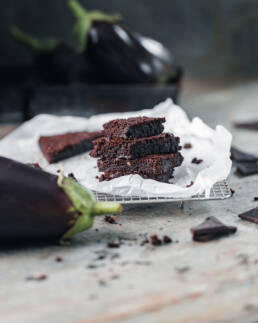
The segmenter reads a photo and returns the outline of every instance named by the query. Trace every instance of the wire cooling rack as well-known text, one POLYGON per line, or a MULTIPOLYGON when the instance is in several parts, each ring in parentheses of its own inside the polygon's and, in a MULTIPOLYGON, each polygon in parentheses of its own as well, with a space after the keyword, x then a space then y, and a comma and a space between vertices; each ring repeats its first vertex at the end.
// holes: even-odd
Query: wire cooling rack
POLYGON ((154 197, 148 196, 125 196, 106 194, 107 193, 94 192, 95 196, 98 201, 113 201, 119 202, 123 204, 153 203, 172 202, 178 202, 200 200, 220 200, 228 198, 232 195, 228 184, 226 180, 218 182, 211 188, 210 196, 206 197, 204 193, 196 195, 191 197, 185 198, 176 198, 164 196, 158 196, 154 197))

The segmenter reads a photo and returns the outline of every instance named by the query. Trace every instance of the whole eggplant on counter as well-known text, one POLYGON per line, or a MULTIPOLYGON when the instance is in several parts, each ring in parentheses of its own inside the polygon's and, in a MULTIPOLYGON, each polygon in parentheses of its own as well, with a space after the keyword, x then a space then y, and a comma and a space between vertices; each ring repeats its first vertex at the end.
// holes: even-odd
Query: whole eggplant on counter
POLYGON ((48 38, 41 40, 22 31, 18 27, 14 26, 11 30, 11 33, 14 38, 31 50, 34 56, 34 75, 33 75, 37 82, 52 85, 62 85, 77 83, 80 81, 81 75, 86 68, 86 60, 80 55, 79 55, 73 47, 66 43, 52 38, 48 38))
POLYGON ((78 233, 88 229, 93 225, 95 215, 97 215, 122 212, 122 208, 119 203, 105 202, 97 202, 91 192, 82 186, 73 179, 62 176, 57 176, 18 162, 0 156, 0 214, 1 218, 0 235, 0 241, 7 242, 32 241, 48 241, 55 240, 64 241, 78 233))
POLYGON ((121 18, 117 15, 108 15, 102 12, 94 10, 92 11, 87 11, 81 6, 77 0, 69 0, 69 6, 77 20, 74 30, 78 43, 78 47, 80 51, 85 57, 92 69, 90 74, 95 82, 112 83, 153 83, 157 84, 176 83, 181 79, 181 69, 176 66, 174 58, 168 49, 159 42, 150 38, 141 35, 121 24, 121 18))

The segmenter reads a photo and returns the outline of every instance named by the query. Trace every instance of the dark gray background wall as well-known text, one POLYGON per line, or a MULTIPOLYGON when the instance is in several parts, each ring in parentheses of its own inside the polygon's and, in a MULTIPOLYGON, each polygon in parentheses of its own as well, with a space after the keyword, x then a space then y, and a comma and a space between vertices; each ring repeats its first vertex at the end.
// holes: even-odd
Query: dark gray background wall
MULTIPOLYGON (((94 8, 104 10, 111 13, 116 12, 121 13, 127 25, 166 44, 185 68, 188 75, 202 76, 235 75, 239 74, 256 75, 258 71, 258 0, 124 0, 80 0, 90 9, 94 8)), ((16 24, 28 32, 41 36, 55 36, 67 39, 69 43, 73 41, 71 29, 73 19, 66 5, 67 0, 0 0, 0 64, 28 62, 32 59, 27 51, 13 41, 8 34, 8 29, 12 24, 16 24)))

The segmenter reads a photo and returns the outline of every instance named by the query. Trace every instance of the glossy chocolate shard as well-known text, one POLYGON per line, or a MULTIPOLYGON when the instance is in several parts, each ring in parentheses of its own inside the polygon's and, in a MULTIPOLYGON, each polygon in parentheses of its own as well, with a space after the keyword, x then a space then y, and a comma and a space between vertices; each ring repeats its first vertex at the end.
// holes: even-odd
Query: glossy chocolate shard
POLYGON ((249 130, 254 130, 258 131, 258 119, 257 121, 243 122, 236 122, 234 125, 235 127, 249 130))
POLYGON ((233 234, 237 231, 237 227, 233 226, 228 226, 224 224, 215 217, 211 216, 213 217, 208 217, 204 222, 199 225, 190 229, 193 236, 193 240, 203 242, 213 240, 223 236, 233 234))
POLYGON ((244 220, 258 224, 258 207, 253 209, 252 209, 246 212, 242 213, 238 215, 242 220, 244 220))
POLYGON ((258 164, 256 163, 246 163, 242 164, 238 164, 236 170, 237 173, 243 176, 247 176, 251 175, 258 174, 258 164))
POLYGON ((252 162, 256 162, 258 161, 258 157, 255 156, 251 154, 247 153, 244 152, 234 147, 232 147, 231 150, 231 159, 234 161, 242 163, 242 162, 245 163, 252 162))
POLYGON ((164 128, 165 127, 161 124, 165 122, 165 118, 153 118, 142 116, 144 117, 134 117, 126 119, 119 119, 113 120, 103 125, 105 134, 105 136, 110 137, 118 137, 126 139, 132 139, 145 137, 149 137, 157 135, 163 132, 164 128))

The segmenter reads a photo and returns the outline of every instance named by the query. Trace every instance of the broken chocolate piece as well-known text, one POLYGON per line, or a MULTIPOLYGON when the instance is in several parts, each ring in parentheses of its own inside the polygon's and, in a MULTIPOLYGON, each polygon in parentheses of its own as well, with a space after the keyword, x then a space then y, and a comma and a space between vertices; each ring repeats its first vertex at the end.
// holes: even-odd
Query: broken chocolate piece
POLYGON ((254 201, 258 201, 258 197, 254 197, 254 201))
POLYGON ((115 242, 109 242, 107 245, 108 248, 119 248, 120 246, 120 244, 115 242))
POLYGON ((249 130, 256 130, 257 132, 258 128, 258 121, 251 121, 249 122, 236 122, 234 125, 235 127, 249 130))
POLYGON ((105 216, 104 220, 106 221, 104 222, 107 222, 111 224, 117 224, 117 223, 113 217, 109 216, 105 216))
POLYGON ((258 207, 253 209, 252 209, 246 212, 242 213, 238 215, 242 220, 244 220, 258 224, 258 207))
POLYGON ((163 237, 163 243, 166 244, 172 243, 172 239, 166 235, 163 237))
POLYGON ((194 182, 192 180, 186 187, 188 188, 192 186, 193 186, 194 182))
POLYGON ((237 162, 244 163, 254 162, 254 163, 258 161, 258 157, 255 156, 251 154, 243 152, 238 149, 234 147, 231 147, 231 158, 232 160, 237 162))
POLYGON ((193 236, 193 240, 203 242, 212 240, 227 235, 235 233, 237 231, 237 227, 233 226, 228 226, 219 221, 217 218, 212 216, 213 217, 208 217, 204 222, 199 225, 190 229, 193 236))
POLYGON ((251 175, 258 174, 258 164, 256 163, 246 163, 242 164, 238 164, 236 170, 237 173, 243 176, 247 176, 251 175))

